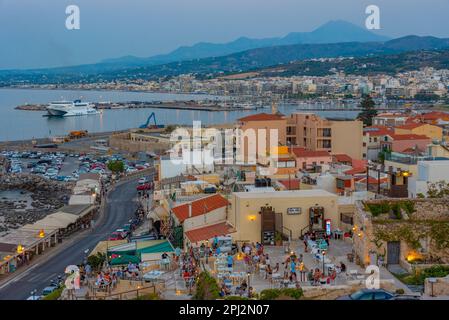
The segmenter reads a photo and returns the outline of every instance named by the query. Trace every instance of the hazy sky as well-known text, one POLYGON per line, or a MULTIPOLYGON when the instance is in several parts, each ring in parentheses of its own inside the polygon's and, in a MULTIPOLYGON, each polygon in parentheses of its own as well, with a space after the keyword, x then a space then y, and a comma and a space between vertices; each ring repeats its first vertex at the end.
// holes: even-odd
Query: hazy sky
POLYGON ((224 42, 233 40, 241 36, 257 38, 281 36, 294 31, 310 31, 330 20, 345 20, 364 27, 366 5, 377 4, 381 11, 381 29, 378 33, 394 37, 412 34, 449 37, 449 0, 69 0, 0 0, 0 69, 57 66, 97 62, 103 59, 127 55, 148 56, 168 52, 182 45, 191 45, 200 41, 213 42, 224 42), (66 16, 65 9, 70 4, 79 5, 81 16, 81 30, 66 30, 65 25, 66 16))

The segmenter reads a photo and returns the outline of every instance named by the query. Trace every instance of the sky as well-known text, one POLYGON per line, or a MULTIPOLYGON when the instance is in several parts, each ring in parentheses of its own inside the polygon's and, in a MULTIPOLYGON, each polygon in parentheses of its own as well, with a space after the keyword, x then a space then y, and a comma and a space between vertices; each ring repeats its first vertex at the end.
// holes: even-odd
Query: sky
POLYGON ((381 29, 375 32, 380 34, 395 37, 413 34, 418 35, 431 35, 439 37, 449 37, 449 0, 69 0, 0 0, 0 69, 48 67, 100 62, 104 59, 131 55, 145 57, 169 52, 183 45, 190 45, 200 42, 212 42, 219 43, 231 41, 242 36, 257 38, 283 36, 290 32, 305 32, 310 31, 331 20, 344 20, 364 27, 366 18, 365 9, 368 5, 377 5, 380 9, 380 21, 381 29), (67 16, 65 12, 68 5, 77 5, 80 10, 80 30, 67 30, 65 24, 67 16))

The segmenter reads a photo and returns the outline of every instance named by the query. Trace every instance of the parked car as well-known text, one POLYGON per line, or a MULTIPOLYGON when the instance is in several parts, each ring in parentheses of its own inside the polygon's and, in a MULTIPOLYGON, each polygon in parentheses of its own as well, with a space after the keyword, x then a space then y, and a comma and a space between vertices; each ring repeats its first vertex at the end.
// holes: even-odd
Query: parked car
POLYGON ((58 287, 56 286, 47 286, 49 287, 45 287, 42 292, 42 296, 46 296, 58 289, 58 287))
POLYGON ((145 177, 143 177, 139 179, 138 182, 140 184, 146 184, 148 181, 149 180, 145 177))
POLYGON ((124 238, 121 232, 114 232, 109 236, 108 240, 111 241, 119 240, 123 240, 124 238))
POLYGON ((137 186, 137 190, 139 191, 150 190, 153 188, 153 184, 151 183, 147 183, 137 186))
POLYGON ((362 289, 360 290, 355 292, 349 295, 342 296, 336 299, 337 300, 391 300, 394 296, 395 298, 395 294, 392 293, 382 289, 362 289))

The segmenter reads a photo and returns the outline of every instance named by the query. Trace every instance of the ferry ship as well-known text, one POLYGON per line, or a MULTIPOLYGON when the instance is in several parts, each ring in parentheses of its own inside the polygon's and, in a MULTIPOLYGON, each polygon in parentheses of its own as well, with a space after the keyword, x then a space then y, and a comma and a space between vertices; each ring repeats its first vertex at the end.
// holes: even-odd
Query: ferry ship
POLYGON ((100 113, 95 109, 93 104, 88 102, 81 102, 81 100, 76 100, 72 102, 68 101, 61 101, 51 102, 47 107, 47 111, 49 116, 58 116, 60 117, 77 116, 96 114, 100 113))

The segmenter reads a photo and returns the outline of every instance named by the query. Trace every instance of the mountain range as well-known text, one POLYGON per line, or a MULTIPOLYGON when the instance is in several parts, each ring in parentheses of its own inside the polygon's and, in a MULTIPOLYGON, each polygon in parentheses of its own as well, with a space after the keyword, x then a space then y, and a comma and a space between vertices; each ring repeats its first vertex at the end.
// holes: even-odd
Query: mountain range
POLYGON ((336 20, 327 23, 310 32, 292 32, 283 37, 279 37, 256 39, 245 37, 241 37, 231 42, 219 44, 203 42, 198 43, 192 46, 182 46, 168 54, 158 55, 146 58, 141 58, 133 56, 128 56, 112 59, 108 59, 101 62, 103 63, 124 66, 135 66, 163 64, 172 62, 222 56, 257 48, 288 45, 299 44, 316 44, 329 43, 352 42, 376 42, 389 40, 390 38, 376 34, 346 21, 336 20))
MULTIPOLYGON (((239 40, 223 45, 200 44, 190 47, 183 47, 163 57, 139 58, 128 57, 95 64, 55 68, 27 70, 8 70, 0 71, 0 85, 7 85, 16 83, 59 83, 108 81, 130 79, 146 79, 153 80, 190 73, 200 78, 221 76, 219 75, 265 69, 311 59, 345 57, 376 57, 411 52, 440 50, 449 48, 449 39, 426 36, 408 36, 390 40, 386 40, 381 37, 379 41, 362 41, 361 39, 378 39, 376 35, 356 26, 343 22, 338 21, 329 23, 309 33, 292 33, 282 38, 243 41, 239 40), (245 50, 241 50, 252 42, 259 47, 245 50), (319 42, 315 43, 284 44, 296 41, 319 42), (348 42, 343 40, 352 37, 358 37, 358 41, 354 40, 348 42), (226 55, 224 50, 240 50, 226 55), (163 64, 164 59, 177 59, 163 64), (201 55, 213 55, 200 59, 201 55), (239 47, 237 43, 247 43, 239 47), (214 50, 205 49, 215 47, 214 50), (333 33, 336 29, 338 34, 333 33), (324 43, 319 41, 330 41, 324 43)), ((432 60, 447 59, 447 55, 436 55, 432 60)), ((393 59, 398 68, 390 68, 387 70, 400 70, 400 61, 393 59)), ((294 76, 294 71, 301 68, 290 68, 289 74, 294 76)), ((446 62, 439 64, 435 60, 435 65, 445 65, 446 62)), ((413 67, 409 62, 407 68, 413 67)))

